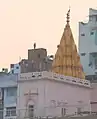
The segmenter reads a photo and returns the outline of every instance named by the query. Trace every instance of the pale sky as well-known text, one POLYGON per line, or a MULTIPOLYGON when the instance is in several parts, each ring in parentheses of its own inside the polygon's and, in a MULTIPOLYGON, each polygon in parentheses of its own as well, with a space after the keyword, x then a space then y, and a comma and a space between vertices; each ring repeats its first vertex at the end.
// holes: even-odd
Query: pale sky
POLYGON ((55 54, 56 50, 61 38, 65 24, 66 24, 66 14, 70 5, 71 9, 71 26, 76 43, 77 45, 78 39, 78 21, 86 21, 88 17, 89 8, 96 8, 97 2, 97 0, 0 0, 0 42, 1 40, 0 47, 0 68, 4 67, 8 67, 12 63, 17 63, 19 60, 19 56, 22 58, 27 58, 27 52, 28 48, 32 48, 33 47, 33 43, 36 42, 38 48, 40 47, 47 48, 48 54, 55 54))

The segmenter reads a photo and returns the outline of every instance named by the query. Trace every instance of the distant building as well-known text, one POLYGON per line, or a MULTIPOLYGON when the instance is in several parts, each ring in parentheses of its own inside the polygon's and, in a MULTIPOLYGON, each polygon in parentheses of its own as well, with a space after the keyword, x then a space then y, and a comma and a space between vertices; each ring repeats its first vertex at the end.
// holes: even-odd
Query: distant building
POLYGON ((22 59, 20 63, 21 71, 21 73, 33 72, 38 71, 49 71, 51 68, 52 64, 52 60, 50 58, 46 57, 44 59, 39 61, 35 60, 22 59))
POLYGON ((97 10, 90 8, 89 11, 89 21, 87 23, 81 22, 79 22, 79 50, 81 61, 81 62, 83 66, 84 71, 87 77, 85 78, 91 78, 91 79, 95 78, 95 75, 97 75, 97 10))
POLYGON ((16 107, 17 93, 17 77, 18 79, 17 75, 14 75, 7 74, 3 75, 0 75, 0 119, 16 119, 16 107))
POLYGON ((39 48, 37 49, 29 49, 28 52, 28 60, 32 61, 32 60, 36 61, 40 61, 44 59, 46 56, 47 58, 47 50, 43 48, 39 48))
POLYGON ((19 74, 21 72, 21 68, 19 63, 15 64, 10 64, 10 73, 13 74, 19 74))
POLYGON ((28 60, 33 62, 35 70, 38 71, 47 71, 51 70, 52 62, 53 61, 52 58, 47 56, 47 50, 43 48, 39 48, 37 49, 29 49, 28 52, 28 60))
POLYGON ((15 64, 11 64, 10 67, 10 73, 14 74, 23 73, 33 72, 42 71, 47 71, 51 70, 51 69, 53 58, 52 54, 51 56, 47 56, 47 52, 46 49, 40 48, 36 49, 32 49, 28 50, 28 59, 22 59, 19 63, 15 64))
POLYGON ((91 91, 91 111, 93 112, 97 112, 97 94, 96 96, 97 92, 97 10, 90 8, 89 11, 89 21, 87 23, 79 22, 79 52, 81 60, 81 62, 83 66, 84 71, 86 75, 86 79, 91 81, 92 90, 91 91))

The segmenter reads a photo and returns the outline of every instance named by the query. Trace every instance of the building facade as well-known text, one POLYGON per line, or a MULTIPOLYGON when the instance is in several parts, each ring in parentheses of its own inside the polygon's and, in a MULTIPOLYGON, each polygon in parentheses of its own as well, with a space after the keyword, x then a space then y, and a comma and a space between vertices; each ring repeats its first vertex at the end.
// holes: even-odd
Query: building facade
POLYGON ((84 71, 86 75, 86 79, 90 80, 91 82, 92 89, 91 92, 91 108, 92 112, 97 112, 97 94, 96 96, 97 90, 97 10, 90 8, 89 11, 89 21, 87 23, 81 22, 79 22, 79 52, 81 60, 81 62, 83 66, 84 71))
POLYGON ((93 75, 97 75, 97 10, 90 8, 89 11, 89 21, 86 23, 83 22, 79 22, 79 52, 81 60, 81 64, 82 63, 85 74, 89 76, 90 75, 91 75, 93 79, 93 75))
POLYGON ((19 74, 21 71, 21 67, 19 63, 15 63, 17 64, 10 64, 10 74, 19 74))
POLYGON ((22 59, 19 63, 15 64, 11 64, 10 67, 10 73, 13 74, 25 73, 39 71, 47 71, 51 70, 52 63, 53 59, 53 55, 49 56, 47 56, 47 50, 43 48, 40 48, 36 49, 29 49, 28 52, 28 59, 22 59))
POLYGON ((36 48, 38 49, 35 48, 33 49, 29 49, 28 52, 28 60, 29 60, 33 61, 31 60, 38 61, 43 60, 46 56, 47 58, 47 50, 43 48, 36 48))
POLYGON ((16 106, 17 102, 16 104, 17 100, 17 80, 18 76, 16 75, 12 75, 8 74, 10 75, 4 75, 0 76, 0 119, 8 119, 13 118, 11 119, 16 119, 16 106))
POLYGON ((20 118, 35 116, 42 116, 40 117, 50 116, 54 117, 55 116, 64 116, 73 114, 77 114, 81 112, 89 112, 91 111, 90 98, 90 82, 86 80, 83 80, 76 78, 68 76, 60 75, 55 73, 49 72, 43 71, 45 72, 38 72, 26 73, 20 74, 20 77, 18 81, 18 99, 17 106, 18 110, 22 110, 19 113, 20 118), (30 110, 31 106, 33 108, 30 110))

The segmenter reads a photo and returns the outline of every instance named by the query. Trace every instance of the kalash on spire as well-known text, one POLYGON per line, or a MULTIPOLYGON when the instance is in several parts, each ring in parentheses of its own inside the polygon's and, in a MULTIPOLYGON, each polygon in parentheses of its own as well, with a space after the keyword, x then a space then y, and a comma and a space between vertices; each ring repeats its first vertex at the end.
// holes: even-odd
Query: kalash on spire
POLYGON ((66 76, 70 76, 75 77, 82 79, 85 79, 85 77, 82 66, 80 62, 80 58, 77 52, 77 48, 75 44, 72 32, 69 24, 70 20, 70 10, 69 8, 67 15, 67 23, 64 29, 64 31, 62 37, 60 41, 60 44, 58 46, 57 53, 56 51, 55 57, 52 64, 52 72, 59 73, 57 74, 62 74, 66 76))

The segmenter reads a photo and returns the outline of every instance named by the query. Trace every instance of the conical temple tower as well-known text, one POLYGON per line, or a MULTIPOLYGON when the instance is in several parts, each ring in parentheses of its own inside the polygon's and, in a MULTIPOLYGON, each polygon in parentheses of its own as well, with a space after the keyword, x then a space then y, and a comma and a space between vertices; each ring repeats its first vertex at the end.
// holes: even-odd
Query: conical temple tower
POLYGON ((85 77, 82 66, 80 62, 80 58, 77 52, 77 50, 74 40, 73 36, 69 23, 69 17, 70 9, 67 14, 67 23, 62 36, 60 43, 60 45, 58 45, 58 47, 57 51, 55 55, 55 58, 52 65, 52 72, 59 73, 57 74, 62 74, 66 76, 71 76, 76 77, 81 79, 85 79, 85 77))

